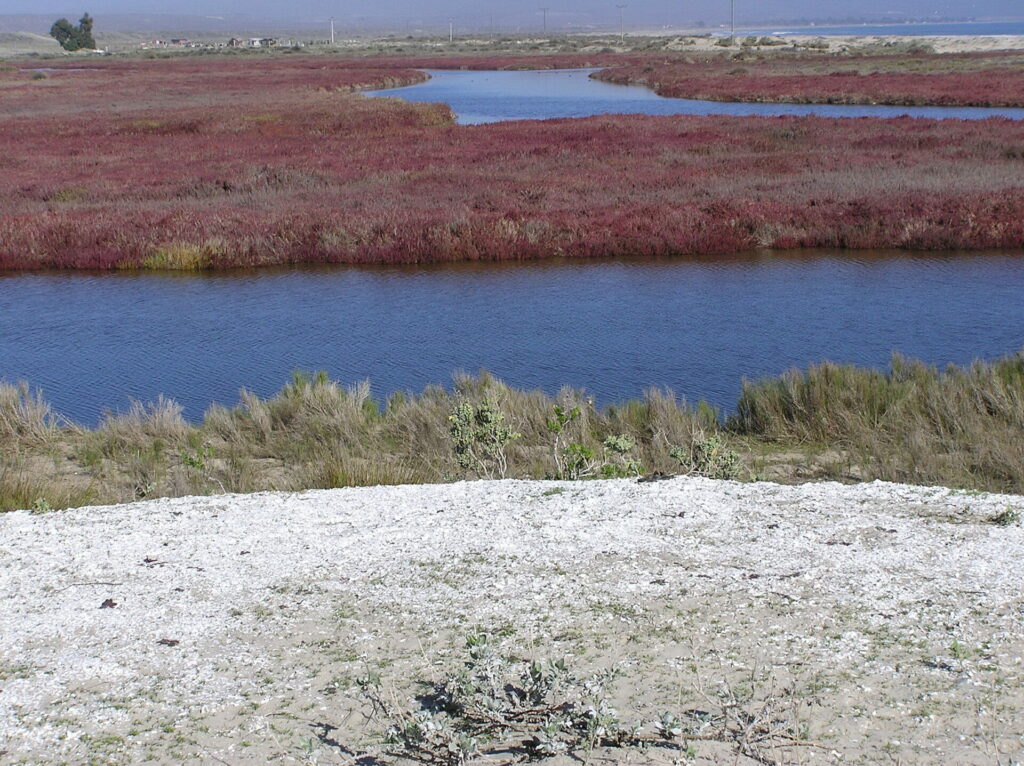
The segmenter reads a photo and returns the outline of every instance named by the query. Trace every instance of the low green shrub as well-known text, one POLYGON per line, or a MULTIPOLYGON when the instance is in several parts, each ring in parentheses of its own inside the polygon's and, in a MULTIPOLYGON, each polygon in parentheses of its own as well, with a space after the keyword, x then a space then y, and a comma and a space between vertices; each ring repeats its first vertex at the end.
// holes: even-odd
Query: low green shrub
POLYGON ((803 713, 810 700, 793 688, 776 688, 771 681, 753 674, 736 686, 724 679, 715 692, 696 689, 705 706, 662 712, 647 723, 640 719, 627 724, 612 702, 620 674, 615 668, 579 677, 565 659, 523 659, 532 652, 503 652, 490 636, 479 632, 468 637, 462 664, 439 680, 421 681, 416 706, 408 710, 395 703, 395 694, 385 692, 379 674, 368 675, 358 681, 376 719, 383 725, 385 754, 401 759, 452 766, 473 762, 512 762, 560 757, 586 763, 597 748, 619 752, 628 748, 666 750, 687 760, 696 756, 695 742, 716 742, 729 746, 735 754, 762 763, 778 763, 779 754, 819 745, 807 741, 803 713))
POLYGON ((504 415, 494 402, 488 401, 476 405, 464 399, 458 402, 448 418, 453 450, 459 467, 481 478, 505 478, 508 467, 507 447, 513 440, 521 438, 521 434, 514 431, 507 425, 504 415))
POLYGON ((728 448, 724 440, 719 434, 696 437, 687 448, 675 446, 670 451, 670 455, 677 460, 684 473, 714 479, 736 480, 740 476, 740 459, 738 453, 728 448))
POLYGON ((1021 521, 1021 514, 1018 510, 1008 507, 1005 510, 992 517, 989 521, 998 526, 1006 527, 1014 525, 1021 521))

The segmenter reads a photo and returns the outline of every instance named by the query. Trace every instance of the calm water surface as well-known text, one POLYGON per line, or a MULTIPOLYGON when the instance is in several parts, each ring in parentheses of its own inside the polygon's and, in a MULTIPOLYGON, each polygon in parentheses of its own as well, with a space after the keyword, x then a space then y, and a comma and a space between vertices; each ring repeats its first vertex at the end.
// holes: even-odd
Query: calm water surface
POLYGON ((1024 35, 1024 21, 1003 21, 1001 22, 956 22, 909 24, 869 24, 837 26, 785 27, 764 28, 751 30, 737 30, 737 35, 796 35, 851 36, 880 35, 889 36, 1017 36, 1024 35))
POLYGON ((644 87, 609 84, 589 77, 596 69, 532 71, 464 71, 428 70, 432 80, 412 86, 368 92, 369 97, 400 97, 409 101, 448 104, 456 114, 458 123, 466 125, 525 119, 575 118, 605 114, 778 116, 783 115, 815 115, 833 117, 907 117, 981 119, 998 116, 1024 120, 1024 108, 996 108, 773 104, 735 103, 665 98, 644 87))
POLYGON ((939 364, 1000 356, 1024 348, 1024 255, 972 255, 820 254, 709 257, 701 259, 455 265, 440 267, 339 267, 206 275, 56 273, 0 276, 0 379, 25 379, 42 388, 55 409, 79 421, 94 423, 105 409, 123 410, 131 399, 152 400, 161 392, 180 401, 196 420, 212 401, 234 405, 240 386, 266 396, 278 390, 295 369, 326 369, 337 381, 352 382, 370 377, 377 395, 450 383, 452 371, 487 369, 515 386, 555 391, 563 384, 585 387, 604 402, 639 396, 649 385, 668 386, 690 398, 704 397, 727 409, 734 405, 741 378, 771 375, 823 359, 885 367, 893 349, 939 364))

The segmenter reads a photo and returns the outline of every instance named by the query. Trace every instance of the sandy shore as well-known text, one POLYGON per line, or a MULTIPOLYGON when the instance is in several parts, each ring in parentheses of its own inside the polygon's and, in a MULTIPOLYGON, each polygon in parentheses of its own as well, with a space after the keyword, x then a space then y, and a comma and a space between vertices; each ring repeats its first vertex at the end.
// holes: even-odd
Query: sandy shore
POLYGON ((830 51, 841 52, 865 47, 892 46, 918 43, 924 46, 929 46, 937 53, 957 53, 988 52, 1006 50, 1024 50, 1024 36, 1009 36, 947 36, 925 37, 909 36, 805 37, 782 38, 805 45, 817 41, 826 41, 830 51))
MULTIPOLYGON (((678 479, 652 484, 618 481, 572 483, 511 481, 178 499, 42 514, 16 512, 0 516, 0 760, 10 763, 351 763, 352 753, 376 753, 381 721, 367 721, 355 678, 377 671, 399 697, 452 661, 470 629, 489 629, 514 651, 574 658, 583 668, 618 666, 625 681, 616 700, 630 721, 682 705, 699 678, 726 679, 761 667, 764 684, 782 678, 816 701, 806 722, 809 735, 824 746, 801 753, 805 763, 917 763, 989 764, 1024 758, 1024 567, 1024 529, 1012 513, 1024 511, 1024 498, 882 484, 786 486, 678 479)), ((720 763, 729 754, 702 744, 694 763, 720 763)), ((633 763, 658 762, 655 754, 642 754, 633 763)))
MULTIPOLYGON (((800 48, 813 47, 837 53, 849 52, 864 48, 879 49, 916 44, 929 47, 936 53, 957 53, 988 52, 1008 50, 1024 50, 1024 36, 889 36, 875 35, 853 36, 832 36, 789 35, 770 38, 787 46, 800 48)), ((680 43, 671 47, 682 50, 721 51, 725 49, 716 44, 719 38, 679 36, 680 43)), ((743 32, 739 30, 737 37, 745 40, 743 32)))

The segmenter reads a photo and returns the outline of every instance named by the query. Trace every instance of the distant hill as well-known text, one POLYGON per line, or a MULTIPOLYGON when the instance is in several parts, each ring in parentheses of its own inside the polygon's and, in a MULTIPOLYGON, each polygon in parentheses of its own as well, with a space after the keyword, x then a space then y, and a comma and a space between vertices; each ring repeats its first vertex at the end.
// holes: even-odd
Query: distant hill
MULTIPOLYGON (((127 33, 142 37, 165 36, 198 36, 205 34, 239 35, 245 33, 280 33, 284 31, 296 31, 320 28, 311 24, 289 23, 290 30, 282 30, 282 22, 243 15, 211 16, 163 14, 95 14, 97 39, 106 33, 127 33)), ((47 36, 51 26, 60 14, 0 14, 0 34, 31 34, 47 36)))
POLYGON ((47 35, 30 32, 0 32, 0 55, 12 55, 32 53, 59 53, 61 49, 55 40, 47 35))

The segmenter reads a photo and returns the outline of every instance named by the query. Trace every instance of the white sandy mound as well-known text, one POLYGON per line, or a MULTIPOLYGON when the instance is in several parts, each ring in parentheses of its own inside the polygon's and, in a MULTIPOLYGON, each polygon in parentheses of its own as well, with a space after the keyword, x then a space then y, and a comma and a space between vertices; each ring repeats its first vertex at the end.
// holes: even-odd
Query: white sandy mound
MULTIPOLYGON (((870 686, 858 673, 894 678, 895 689, 920 681, 898 676, 900 664, 888 653, 913 651, 913 668, 939 685, 986 677, 949 645, 986 645, 1003 683, 1018 684, 1012 707, 1020 702, 1020 639, 1024 632, 1024 530, 1013 514, 1024 512, 1024 498, 887 484, 777 486, 680 478, 656 483, 503 481, 171 499, 41 514, 18 512, 0 515, 0 762, 209 762, 254 763, 281 757, 327 763, 345 760, 309 735, 307 720, 332 714, 324 685, 386 652, 414 664, 472 625, 509 626, 542 643, 586 642, 608 627, 603 652, 648 645, 655 666, 681 641, 672 630, 714 635, 737 652, 756 649, 780 665, 794 660, 847 674, 841 680, 870 698, 870 686), (883 629, 899 637, 877 647, 874 637, 883 629)), ((870 705, 892 708, 894 752, 913 739, 913 753, 958 754, 956 762, 972 762, 973 744, 948 729, 954 717, 925 719, 918 739, 900 723, 903 695, 870 705)), ((864 754, 877 744, 871 729, 828 721, 864 754)))

